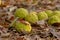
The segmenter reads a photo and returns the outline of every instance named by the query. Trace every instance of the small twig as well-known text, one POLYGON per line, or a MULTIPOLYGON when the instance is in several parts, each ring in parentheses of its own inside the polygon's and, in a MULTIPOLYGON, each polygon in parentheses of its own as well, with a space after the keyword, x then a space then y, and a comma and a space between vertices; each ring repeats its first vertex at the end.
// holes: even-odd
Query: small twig
POLYGON ((10 25, 10 27, 16 22, 19 17, 17 17, 10 25))

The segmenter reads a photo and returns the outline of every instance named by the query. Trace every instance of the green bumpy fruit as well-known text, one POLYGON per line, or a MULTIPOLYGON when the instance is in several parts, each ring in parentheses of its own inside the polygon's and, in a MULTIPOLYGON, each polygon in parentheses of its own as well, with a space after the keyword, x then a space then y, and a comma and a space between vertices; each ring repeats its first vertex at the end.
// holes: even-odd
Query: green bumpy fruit
POLYGON ((41 11, 43 12, 40 12, 36 15, 38 15, 38 19, 40 20, 44 20, 48 19, 48 15, 44 12, 46 11, 41 11))
POLYGON ((31 32, 32 27, 31 27, 30 23, 26 22, 24 23, 20 22, 16 22, 15 24, 15 28, 18 32, 22 31, 23 32, 31 32))
POLYGON ((54 11, 54 13, 53 14, 59 17, 60 17, 60 11, 54 11))
POLYGON ((25 17, 25 20, 31 23, 34 23, 38 21, 38 18, 35 12, 31 12, 30 14, 25 17))
POLYGON ((49 18, 50 17, 53 15, 53 11, 49 10, 47 10, 45 11, 49 18))
POLYGON ((60 23, 60 18, 58 16, 54 15, 55 16, 50 17, 48 21, 48 24, 60 23))
POLYGON ((20 8, 16 10, 14 15, 16 16, 14 17, 18 17, 22 19, 28 15, 28 11, 27 10, 23 8, 20 8))

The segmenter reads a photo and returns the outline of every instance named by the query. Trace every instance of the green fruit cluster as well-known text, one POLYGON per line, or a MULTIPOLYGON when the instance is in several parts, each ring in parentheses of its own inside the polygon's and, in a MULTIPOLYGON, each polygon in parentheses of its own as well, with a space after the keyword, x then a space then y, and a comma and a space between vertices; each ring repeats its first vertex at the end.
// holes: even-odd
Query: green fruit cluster
POLYGON ((48 22, 49 24, 60 23, 60 18, 57 16, 56 15, 52 16, 51 18, 49 18, 48 22))
POLYGON ((15 17, 19 17, 19 19, 23 19, 24 20, 24 23, 23 23, 20 21, 20 22, 17 22, 15 23, 15 28, 16 28, 16 30, 21 31, 22 30, 23 31, 31 32, 32 29, 32 26, 31 26, 32 23, 36 23, 37 21, 41 21, 41 20, 49 20, 47 21, 48 22, 48 24, 60 23, 60 11, 51 11, 51 10, 46 10, 46 11, 43 11, 38 13, 33 11, 29 13, 27 9, 24 9, 24 8, 20 8, 15 11, 14 15, 15 15, 15 17), (25 22, 25 21, 27 21, 25 22), (26 22, 28 22, 26 23, 26 22))
POLYGON ((53 11, 53 16, 52 16, 48 19, 48 23, 52 25, 52 24, 56 23, 60 23, 60 11, 53 11))

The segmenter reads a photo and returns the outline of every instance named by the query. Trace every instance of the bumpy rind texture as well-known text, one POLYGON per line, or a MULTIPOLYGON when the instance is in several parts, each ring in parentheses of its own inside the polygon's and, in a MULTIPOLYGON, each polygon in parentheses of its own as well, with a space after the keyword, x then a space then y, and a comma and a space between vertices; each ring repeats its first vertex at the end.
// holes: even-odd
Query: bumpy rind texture
POLYGON ((40 20, 44 20, 48 19, 48 16, 45 12, 45 11, 41 12, 40 12, 36 15, 38 15, 38 19, 40 20))
POLYGON ((27 10, 23 8, 20 8, 16 10, 14 15, 16 16, 14 17, 18 17, 22 19, 23 18, 27 16, 28 15, 28 11, 27 10))
POLYGON ((60 11, 54 11, 54 13, 53 14, 59 17, 60 17, 60 11))
POLYGON ((50 17, 48 21, 48 24, 60 23, 60 18, 58 16, 54 15, 55 16, 50 17))
POLYGON ((50 17, 53 15, 53 11, 49 10, 47 10, 45 11, 49 18, 50 17))
POLYGON ((25 17, 25 20, 31 23, 34 23, 38 21, 38 16, 34 13, 36 12, 31 12, 30 14, 25 17))
POLYGON ((31 27, 30 23, 27 22, 27 24, 25 24, 21 22, 17 22, 15 25, 15 27, 18 32, 22 31, 23 32, 31 32, 32 27, 31 27))

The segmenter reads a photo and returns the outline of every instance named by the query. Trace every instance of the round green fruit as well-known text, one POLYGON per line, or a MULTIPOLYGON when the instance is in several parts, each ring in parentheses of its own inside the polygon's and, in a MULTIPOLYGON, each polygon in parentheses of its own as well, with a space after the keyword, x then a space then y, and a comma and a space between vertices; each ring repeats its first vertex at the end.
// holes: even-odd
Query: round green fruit
POLYGON ((28 11, 27 10, 23 8, 20 8, 16 10, 14 15, 16 16, 14 17, 18 17, 22 19, 26 17, 28 15, 28 11))
POLYGON ((40 12, 36 15, 38 15, 38 19, 40 20, 44 20, 48 19, 48 15, 44 12, 46 11, 41 11, 43 12, 40 12))
POLYGON ((50 17, 53 15, 53 11, 49 10, 47 10, 45 11, 49 18, 50 17))
POLYGON ((58 16, 54 15, 55 16, 50 17, 48 21, 48 24, 60 23, 60 18, 58 16))
POLYGON ((54 11, 53 14, 59 17, 60 17, 60 11, 54 11))
POLYGON ((15 28, 18 32, 22 31, 23 32, 31 32, 32 27, 31 27, 30 23, 26 22, 22 23, 24 22, 16 22, 15 24, 15 28))
POLYGON ((25 17, 25 20, 31 23, 34 23, 38 21, 38 18, 36 14, 34 13, 36 12, 31 12, 30 14, 25 17))

